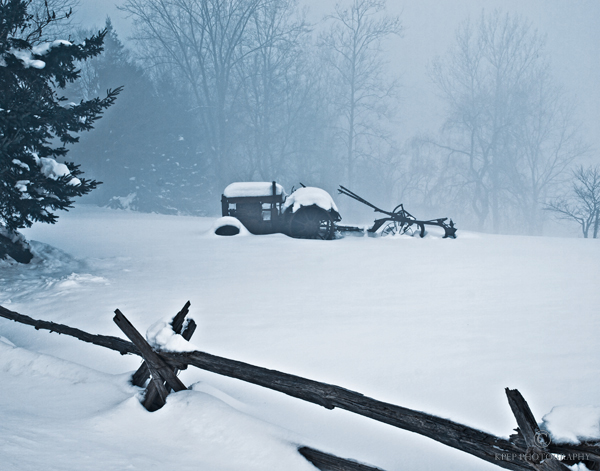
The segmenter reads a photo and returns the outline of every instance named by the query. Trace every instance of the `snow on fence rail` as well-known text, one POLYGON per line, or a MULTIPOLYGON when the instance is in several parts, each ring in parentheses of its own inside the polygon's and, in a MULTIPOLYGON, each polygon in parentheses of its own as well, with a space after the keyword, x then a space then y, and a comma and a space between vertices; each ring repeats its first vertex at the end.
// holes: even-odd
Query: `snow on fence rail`
MULTIPOLYGON (((540 429, 527 403, 518 390, 505 389, 509 404, 518 424, 517 433, 506 439, 433 415, 380 401, 341 387, 197 351, 183 352, 156 351, 117 308, 114 321, 131 342, 116 337, 91 334, 65 325, 31 318, 0 306, 0 316, 33 327, 72 336, 84 341, 117 351, 122 354, 140 355, 145 361, 132 377, 132 384, 142 387, 147 383, 143 404, 150 412, 163 406, 170 391, 179 391, 187 388, 177 377, 177 371, 191 366, 268 388, 331 409, 336 407, 406 430, 422 435, 501 467, 515 471, 569 471, 568 465, 583 463, 591 471, 600 471, 600 446, 596 444, 571 445, 551 443, 540 429)), ((301 446, 298 451, 319 469, 326 470, 370 471, 378 469, 301 446)), ((196 327, 194 321, 184 322, 190 306, 189 301, 171 322, 172 330, 189 341, 196 327)))

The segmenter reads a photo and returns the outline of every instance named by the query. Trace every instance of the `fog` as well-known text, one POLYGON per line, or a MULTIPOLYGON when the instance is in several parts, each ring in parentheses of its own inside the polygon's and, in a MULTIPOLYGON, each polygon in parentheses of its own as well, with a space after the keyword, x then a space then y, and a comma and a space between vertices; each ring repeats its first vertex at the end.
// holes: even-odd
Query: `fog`
MULTIPOLYGON (((180 96, 166 98, 173 108, 164 113, 175 145, 190 144, 187 149, 169 156, 169 146, 162 141, 151 150, 146 135, 136 148, 148 147, 135 158, 147 161, 139 175, 131 161, 99 166, 97 154, 110 154, 116 146, 109 145, 101 151, 102 139, 83 136, 80 148, 74 146, 70 154, 89 176, 105 182, 87 201, 147 211, 172 212, 214 215, 219 211, 219 193, 224 185, 236 179, 281 181, 289 192, 300 181, 334 192, 338 184, 350 185, 358 192, 382 207, 403 202, 424 217, 452 216, 461 227, 505 233, 551 234, 560 229, 576 237, 581 231, 577 221, 567 216, 563 226, 556 226, 553 213, 543 210, 551 203, 575 213, 573 171, 580 166, 587 168, 600 163, 600 92, 597 85, 600 81, 600 2, 591 0, 570 1, 562 0, 444 0, 387 1, 387 10, 374 16, 400 17, 402 35, 384 34, 376 47, 379 58, 376 75, 390 83, 396 80, 394 92, 374 114, 364 117, 364 129, 373 135, 375 127, 384 144, 367 141, 359 142, 360 130, 356 130, 357 141, 349 145, 335 133, 348 123, 333 121, 346 113, 335 96, 343 85, 333 85, 337 58, 323 58, 321 39, 333 30, 336 19, 322 20, 328 15, 335 15, 335 4, 348 8, 351 2, 301 0, 298 11, 305 8, 307 22, 313 30, 298 41, 303 63, 288 66, 289 78, 312 70, 332 74, 316 93, 323 95, 308 105, 300 105, 305 113, 302 131, 298 120, 287 123, 303 137, 310 136, 310 142, 281 142, 282 125, 263 147, 247 148, 254 124, 255 108, 244 118, 239 118, 240 108, 234 112, 241 122, 225 130, 211 128, 204 115, 196 128, 192 125, 203 102, 188 107, 190 99, 183 96, 190 84, 166 84, 185 73, 173 70, 171 79, 156 74, 156 66, 149 63, 148 48, 157 53, 156 47, 133 39, 140 32, 133 27, 134 15, 118 9, 127 5, 127 1, 81 1, 74 18, 85 28, 102 28, 109 15, 116 34, 129 53, 128 60, 136 61, 148 75, 148 86, 174 88, 180 96), (561 135, 577 130, 568 153, 562 154, 550 179, 529 192, 510 186, 515 179, 527 180, 527 174, 545 174, 547 167, 497 168, 498 175, 482 176, 479 184, 488 194, 477 201, 467 186, 477 184, 455 157, 461 130, 448 124, 453 112, 447 89, 444 93, 440 81, 450 68, 441 69, 437 84, 432 76, 436 59, 442 68, 457 40, 457 33, 468 17, 477 26, 483 15, 492 16, 496 10, 529 27, 530 38, 537 32, 543 41, 539 64, 552 86, 560 88, 561 107, 569 107, 568 124, 561 135), (216 145, 201 141, 212 132, 225 132, 228 144, 237 139, 225 160, 208 154, 216 145), (157 191, 143 174, 151 165, 164 194, 156 201, 157 191), (329 136, 315 136, 329 123, 333 130, 329 136), (268 163, 260 160, 267 147, 272 154, 268 163), (331 98, 326 111, 316 105, 331 98), (334 64, 333 71, 324 72, 324 63, 334 64), (160 158, 172 159, 171 166, 161 164, 160 158), (455 152, 452 156, 439 150, 451 147, 455 152), (182 174, 172 171, 171 167, 186 167, 182 174), (178 125, 172 117, 184 115, 183 122, 178 125), (178 99, 185 110, 180 112, 175 104, 178 99), (139 181, 147 185, 145 197, 139 181)), ((131 95, 126 89, 121 100, 98 126, 99 134, 114 114, 122 113, 131 95)), ((352 204, 342 203, 343 214, 359 220, 362 216, 352 204)), ((248 88, 245 104, 263 99, 248 88)), ((316 84, 303 82, 289 86, 313 90, 316 84)), ((295 100, 291 93, 284 98, 273 88, 274 100, 295 100)), ((513 147, 522 150, 525 140, 517 141, 512 133, 513 147)), ((539 146, 551 154, 550 146, 559 144, 549 142, 539 146)), ((281 123, 283 117, 274 113, 270 118, 281 123)), ((504 154, 514 156, 516 151, 503 149, 504 154)), ((146 125, 161 126, 159 120, 146 125)))
MULTIPOLYGON (((476 17, 484 10, 500 9, 525 15, 542 34, 547 35, 547 49, 552 61, 553 70, 577 101, 581 118, 585 125, 587 135, 596 148, 600 148, 600 54, 600 3, 596 0, 529 0, 525 2, 518 0, 424 0, 402 1, 391 0, 387 2, 388 12, 400 15, 405 31, 403 37, 390 41, 388 53, 393 72, 402 78, 402 129, 409 134, 415 131, 439 125, 440 117, 436 110, 434 93, 427 77, 427 67, 432 58, 444 53, 453 39, 457 27, 467 16, 476 17)), ((106 16, 110 17, 121 39, 126 43, 131 34, 132 23, 128 15, 116 9, 120 3, 113 0, 82 1, 77 10, 76 15, 79 22, 86 27, 102 27, 106 16)), ((333 10, 337 0, 302 0, 301 4, 308 8, 308 20, 316 25, 333 10)))

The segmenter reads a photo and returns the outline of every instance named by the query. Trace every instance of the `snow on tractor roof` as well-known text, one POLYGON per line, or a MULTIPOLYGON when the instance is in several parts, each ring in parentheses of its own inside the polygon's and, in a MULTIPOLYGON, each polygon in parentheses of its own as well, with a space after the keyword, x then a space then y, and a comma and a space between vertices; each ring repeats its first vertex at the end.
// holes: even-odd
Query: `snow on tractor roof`
POLYGON ((301 207, 315 205, 327 211, 333 210, 339 212, 332 198, 329 193, 322 189, 314 187, 302 187, 304 188, 299 188, 286 198, 283 207, 284 210, 292 206, 292 212, 296 212, 301 207))
MULTIPOLYGON (((273 182, 235 182, 227 186, 222 194, 227 198, 273 196, 273 182)), ((279 184, 275 184, 275 195, 285 195, 285 189, 279 184)))

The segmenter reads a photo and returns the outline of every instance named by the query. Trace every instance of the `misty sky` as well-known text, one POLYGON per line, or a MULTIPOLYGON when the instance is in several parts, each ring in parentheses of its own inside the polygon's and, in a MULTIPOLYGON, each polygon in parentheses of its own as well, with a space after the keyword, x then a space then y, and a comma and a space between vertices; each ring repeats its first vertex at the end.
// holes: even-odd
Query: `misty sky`
MULTIPOLYGON (((436 129, 440 124, 434 92, 427 77, 427 66, 434 57, 445 52, 453 40, 455 30, 461 21, 469 15, 477 17, 483 8, 490 10, 498 8, 511 12, 517 12, 528 18, 541 33, 547 35, 547 50, 552 63, 554 74, 576 101, 587 139, 596 149, 600 149, 600 29, 600 0, 387 0, 390 12, 401 15, 405 33, 403 38, 395 39, 390 45, 390 61, 395 73, 399 74, 403 88, 402 98, 402 109, 399 114, 405 138, 419 131, 436 129)), ((76 17, 85 26, 101 26, 108 14, 120 37, 125 40, 129 34, 130 23, 116 7, 122 0, 82 0, 76 17)), ((315 22, 332 10, 336 0, 300 0, 309 7, 309 20, 315 22)))

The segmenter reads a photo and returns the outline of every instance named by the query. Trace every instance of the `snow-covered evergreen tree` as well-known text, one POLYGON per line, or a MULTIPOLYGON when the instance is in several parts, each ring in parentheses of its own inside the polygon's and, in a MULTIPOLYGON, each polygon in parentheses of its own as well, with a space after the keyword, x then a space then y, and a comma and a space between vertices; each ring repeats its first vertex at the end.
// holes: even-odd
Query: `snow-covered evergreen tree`
MULTIPOLYGON (((114 103, 120 89, 109 90, 106 97, 83 100, 78 103, 67 103, 67 99, 59 95, 59 91, 80 76, 74 62, 97 56, 102 50, 106 31, 102 31, 79 44, 73 44, 63 39, 33 44, 21 33, 29 28, 34 17, 26 11, 30 2, 21 0, 0 0, 0 259, 8 255, 26 264, 33 256, 16 230, 31 226, 33 222, 54 223, 58 219, 54 211, 70 208, 74 198, 89 193, 99 182, 82 178, 79 166, 69 162, 61 162, 67 153, 65 145, 78 142, 77 133, 91 129, 104 110, 114 103)), ((47 19, 39 27, 51 24, 57 18, 53 12, 47 11, 47 19)))

